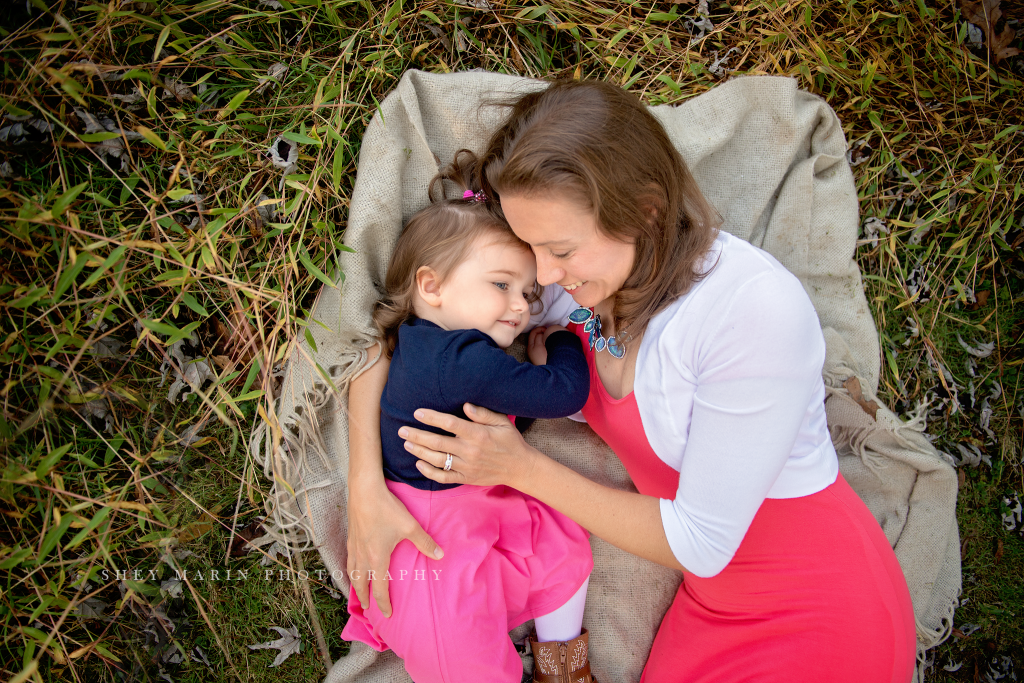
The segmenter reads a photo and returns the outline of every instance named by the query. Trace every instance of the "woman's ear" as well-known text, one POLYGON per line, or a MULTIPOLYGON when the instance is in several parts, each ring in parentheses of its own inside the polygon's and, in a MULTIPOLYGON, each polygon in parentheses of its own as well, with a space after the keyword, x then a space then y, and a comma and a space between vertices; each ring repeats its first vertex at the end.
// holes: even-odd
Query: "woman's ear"
POLYGON ((433 307, 439 307, 441 303, 440 292, 441 281, 437 273, 433 268, 427 266, 421 266, 416 272, 415 276, 418 295, 425 303, 433 307))
POLYGON ((652 227, 656 226, 663 208, 664 200, 659 198, 661 194, 656 187, 651 187, 649 195, 640 197, 639 204, 646 215, 649 223, 652 227))

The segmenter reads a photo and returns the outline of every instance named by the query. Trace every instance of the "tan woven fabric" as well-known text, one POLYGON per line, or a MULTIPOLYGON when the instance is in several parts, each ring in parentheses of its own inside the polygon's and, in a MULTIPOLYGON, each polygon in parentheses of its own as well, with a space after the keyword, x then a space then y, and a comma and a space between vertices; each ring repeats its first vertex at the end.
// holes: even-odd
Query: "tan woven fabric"
MULTIPOLYGON (((960 586, 959 541, 955 518, 956 477, 923 436, 920 419, 904 423, 883 406, 874 421, 842 388, 848 377, 857 377, 870 400, 878 386, 879 346, 853 254, 858 230, 858 200, 840 123, 826 102, 797 88, 794 79, 748 76, 732 80, 678 106, 653 108, 692 170, 702 190, 724 218, 723 229, 769 251, 800 278, 818 311, 829 351, 823 374, 828 388, 827 413, 843 473, 880 522, 905 571, 914 603, 921 648, 934 646, 948 634, 960 586)), ((426 204, 428 180, 463 146, 479 151, 501 112, 479 104, 543 86, 541 82, 482 72, 435 75, 410 70, 383 103, 364 135, 345 242, 356 252, 343 254, 344 286, 323 289, 312 314, 323 326, 310 325, 317 353, 303 341, 290 356, 275 416, 255 429, 250 447, 273 482, 272 535, 293 549, 315 548, 347 596, 346 562, 347 382, 365 368, 365 349, 372 341, 371 310, 402 223, 426 204)), ((637 681, 659 623, 677 588, 681 576, 594 539, 595 570, 590 585, 585 624, 591 632, 592 669, 601 681, 637 681)), ((549 455, 609 487, 633 488, 620 462, 588 427, 568 420, 540 421, 528 433, 528 440, 549 455)), ((328 672, 327 683, 409 681, 400 662, 390 652, 381 655, 358 643, 328 672)))

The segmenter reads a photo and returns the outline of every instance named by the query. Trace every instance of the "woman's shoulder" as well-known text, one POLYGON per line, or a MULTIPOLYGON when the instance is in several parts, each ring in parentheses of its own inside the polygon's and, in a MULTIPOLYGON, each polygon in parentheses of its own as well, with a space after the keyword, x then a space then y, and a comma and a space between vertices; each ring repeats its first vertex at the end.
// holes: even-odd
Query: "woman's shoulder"
POLYGON ((652 319, 647 333, 656 338, 665 335, 672 339, 707 340, 724 331, 741 335, 773 335, 798 322, 818 321, 813 306, 799 279, 770 254, 743 240, 721 231, 704 263, 705 275, 685 293, 652 319))
POLYGON ((774 276, 788 282, 799 284, 799 280, 774 257, 769 253, 740 238, 721 230, 715 241, 715 247, 709 252, 707 276, 705 279, 721 288, 734 288, 755 280, 763 279, 767 276, 774 276))

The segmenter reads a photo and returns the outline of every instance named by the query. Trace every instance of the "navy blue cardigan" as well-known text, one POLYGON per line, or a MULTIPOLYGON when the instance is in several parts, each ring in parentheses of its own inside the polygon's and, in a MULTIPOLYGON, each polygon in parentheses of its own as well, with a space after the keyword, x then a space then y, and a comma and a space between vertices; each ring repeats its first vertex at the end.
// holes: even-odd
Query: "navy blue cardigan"
POLYGON ((437 483, 421 475, 415 465, 417 458, 404 449, 404 440, 397 435, 402 424, 443 435, 445 431, 419 422, 412 416, 415 409, 424 408, 452 414, 466 420, 463 404, 467 402, 519 418, 556 418, 569 416, 581 410, 589 395, 589 368, 579 339, 574 333, 558 331, 546 340, 547 365, 535 366, 528 362, 519 362, 495 344, 489 336, 477 330, 445 330, 430 321, 415 318, 401 325, 381 401, 381 437, 385 478, 425 490, 449 489, 458 485, 437 483))

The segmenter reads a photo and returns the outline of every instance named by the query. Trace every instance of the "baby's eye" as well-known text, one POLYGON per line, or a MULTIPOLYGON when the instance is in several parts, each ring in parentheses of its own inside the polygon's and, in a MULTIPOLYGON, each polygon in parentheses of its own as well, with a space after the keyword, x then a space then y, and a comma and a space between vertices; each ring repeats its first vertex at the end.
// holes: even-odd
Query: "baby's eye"
POLYGON ((508 287, 508 284, 504 282, 494 282, 493 284, 499 289, 503 291, 507 291, 508 287))

